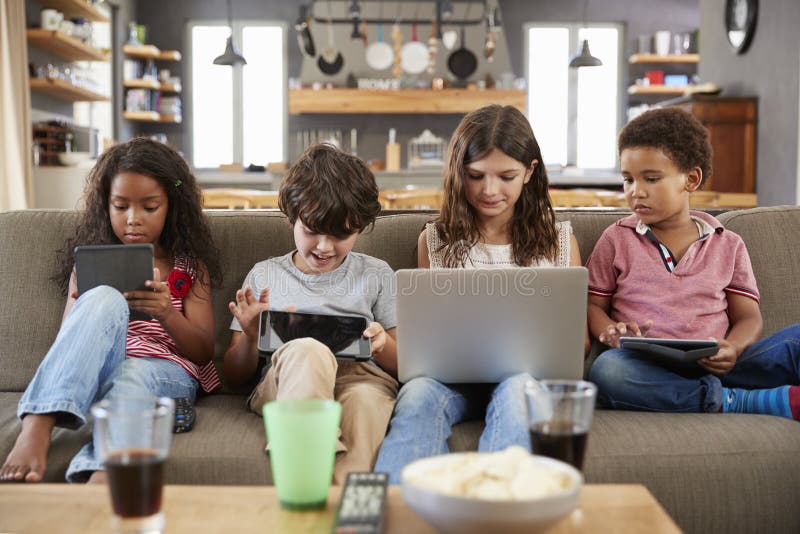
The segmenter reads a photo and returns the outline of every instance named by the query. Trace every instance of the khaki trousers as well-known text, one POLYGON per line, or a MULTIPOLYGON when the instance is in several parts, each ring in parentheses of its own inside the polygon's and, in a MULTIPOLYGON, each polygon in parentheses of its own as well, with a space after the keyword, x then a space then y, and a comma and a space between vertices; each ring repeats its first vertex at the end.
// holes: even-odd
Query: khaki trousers
POLYGON ((342 406, 340 433, 334 470, 334 483, 342 485, 350 471, 371 471, 378 451, 387 429, 393 410, 398 390, 398 382, 378 366, 368 363, 337 360, 327 346, 311 338, 303 338, 288 342, 273 354, 270 368, 256 388, 248 401, 249 408, 260 415, 263 404, 273 400, 288 400, 308 398, 319 398, 339 401, 342 406))

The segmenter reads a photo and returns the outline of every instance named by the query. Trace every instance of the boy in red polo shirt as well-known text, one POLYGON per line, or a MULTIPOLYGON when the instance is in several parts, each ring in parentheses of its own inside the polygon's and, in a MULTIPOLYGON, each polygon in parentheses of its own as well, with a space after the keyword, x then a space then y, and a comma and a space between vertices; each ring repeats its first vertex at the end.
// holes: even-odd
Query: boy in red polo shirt
POLYGON ((711 172, 711 152, 706 129, 691 115, 674 107, 648 111, 630 122, 620 133, 618 145, 626 199, 634 213, 606 229, 588 259, 589 279, 588 321, 591 334, 611 348, 597 357, 588 377, 598 385, 600 401, 613 408, 675 412, 735 412, 773 414, 800 421, 800 325, 793 325, 761 340, 762 326, 758 291, 749 256, 741 237, 728 230, 709 214, 689 210, 690 193, 701 188, 711 172), (720 344, 718 354, 698 360, 697 371, 679 371, 660 366, 643 353, 619 348, 620 336, 644 336, 661 338, 714 339, 720 344))

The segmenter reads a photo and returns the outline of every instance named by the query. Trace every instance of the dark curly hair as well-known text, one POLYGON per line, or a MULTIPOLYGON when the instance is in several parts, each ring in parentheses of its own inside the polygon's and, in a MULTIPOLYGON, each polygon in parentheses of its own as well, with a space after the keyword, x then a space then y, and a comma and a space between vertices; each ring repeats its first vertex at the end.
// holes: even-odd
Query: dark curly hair
POLYGON ((670 159, 681 172, 686 172, 698 166, 703 173, 699 189, 702 188, 712 173, 712 151, 709 141, 708 132, 698 119, 691 114, 676 107, 666 107, 650 110, 641 114, 628 123, 621 131, 618 138, 618 152, 620 156, 625 148, 638 148, 647 147, 659 149, 670 159))
POLYGON ((439 217, 436 221, 436 228, 444 243, 444 266, 449 267, 462 267, 466 262, 469 251, 480 239, 475 210, 466 199, 467 166, 485 157, 496 148, 528 168, 534 160, 538 161, 530 180, 523 187, 521 195, 515 204, 510 227, 513 260, 516 264, 522 266, 530 265, 534 259, 546 258, 554 261, 558 251, 557 231, 555 225, 555 217, 548 193, 549 182, 540 148, 527 119, 519 110, 511 106, 489 105, 467 114, 460 123, 454 133, 449 144, 444 181, 444 198, 439 217))
POLYGON ((309 229, 315 232, 344 239, 354 233, 363 231, 372 225, 381 208, 378 198, 378 188, 373 174, 358 157, 348 154, 329 144, 319 144, 309 147, 299 159, 288 171, 281 184, 279 192, 279 207, 293 226, 298 219, 309 229))
POLYGON ((196 180, 184 159, 173 149, 162 143, 145 138, 135 138, 125 143, 119 144, 102 154, 88 176, 84 191, 84 209, 80 216, 75 235, 67 240, 63 248, 58 251, 59 269, 53 278, 58 282, 62 292, 66 294, 74 264, 74 247, 82 245, 121 244, 111 225, 109 210, 109 199, 112 181, 121 173, 128 172, 141 174, 157 180, 162 186, 168 198, 168 211, 158 244, 173 257, 184 256, 188 259, 188 267, 196 272, 198 277, 205 276, 198 267, 201 263, 208 271, 210 280, 200 279, 201 283, 210 283, 217 287, 222 280, 218 249, 213 242, 207 220, 202 211, 201 192, 196 180))

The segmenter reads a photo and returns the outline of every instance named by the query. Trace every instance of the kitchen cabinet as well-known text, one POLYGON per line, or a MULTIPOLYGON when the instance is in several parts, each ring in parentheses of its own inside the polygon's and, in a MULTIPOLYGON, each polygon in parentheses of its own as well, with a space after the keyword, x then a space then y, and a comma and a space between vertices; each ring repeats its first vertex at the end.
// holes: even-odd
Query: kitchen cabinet
POLYGON ((181 52, 173 50, 163 51, 153 45, 124 45, 122 49, 123 53, 128 60, 143 62, 138 70, 147 75, 136 78, 124 79, 122 85, 126 92, 126 109, 122 115, 124 119, 133 121, 165 123, 182 123, 182 115, 178 101, 176 113, 159 113, 158 109, 161 96, 169 93, 173 99, 182 92, 180 84, 159 81, 153 74, 144 70, 152 70, 144 66, 156 61, 165 62, 179 62, 182 58, 181 52), (138 105, 144 109, 129 110, 128 95, 129 90, 140 91, 145 102, 138 105))
POLYGON ((695 115, 708 130, 713 153, 712 165, 713 169, 712 175, 705 185, 703 189, 729 193, 755 193, 756 159, 757 97, 726 97, 702 95, 696 95, 688 98, 674 101, 669 103, 695 115))
POLYGON ((420 113, 451 114, 464 114, 491 103, 514 106, 525 113, 527 94, 525 90, 489 89, 484 90, 456 89, 443 89, 439 90, 423 89, 378 90, 364 89, 337 89, 291 89, 288 95, 290 114, 316 113, 320 114, 385 113, 412 114, 420 113))

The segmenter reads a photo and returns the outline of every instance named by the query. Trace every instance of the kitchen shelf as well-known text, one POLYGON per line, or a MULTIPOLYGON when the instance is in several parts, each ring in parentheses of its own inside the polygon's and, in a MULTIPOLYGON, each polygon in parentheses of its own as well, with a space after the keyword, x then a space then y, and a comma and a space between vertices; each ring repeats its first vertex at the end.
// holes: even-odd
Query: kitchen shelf
POLYGON ((699 63, 699 54, 677 54, 669 55, 647 54, 632 54, 629 59, 629 64, 658 63, 699 63))
POLYGON ((30 86, 31 90, 45 94, 63 101, 72 102, 81 102, 85 101, 98 102, 111 100, 108 96, 93 92, 64 80, 58 79, 34 78, 30 80, 30 86))
POLYGON ((663 85, 639 86, 636 85, 628 87, 628 94, 633 95, 683 95, 689 86, 669 86, 663 85))
POLYGON ((68 35, 60 31, 39 29, 27 29, 27 39, 29 43, 42 49, 53 53, 69 61, 109 61, 109 56, 99 49, 87 45, 79 39, 68 35))
POLYGON ((135 112, 129 111, 123 111, 123 118, 135 121, 165 123, 181 123, 181 118, 171 115, 162 115, 157 112, 151 111, 139 111, 135 112))
POLYGON ((123 45, 123 54, 131 58, 142 59, 151 59, 163 61, 180 61, 182 56, 180 52, 175 50, 167 51, 163 51, 153 45, 139 45, 141 46, 123 45))
POLYGON ((89 4, 84 0, 48 0, 45 3, 46 7, 56 9, 64 14, 64 19, 78 18, 82 18, 92 22, 109 22, 109 18, 100 10, 89 4))
POLYGON ((385 113, 411 114, 418 113, 452 113, 456 114, 467 113, 490 103, 515 106, 525 113, 527 93, 523 90, 492 89, 482 90, 456 89, 430 90, 426 89, 376 90, 356 89, 291 89, 288 94, 290 114, 318 113, 316 114, 385 113))
POLYGON ((141 78, 137 79, 131 79, 122 81, 125 88, 139 88, 153 90, 157 90, 168 93, 181 93, 181 84, 176 84, 160 83, 159 81, 148 78, 141 78))
POLYGON ((122 81, 125 88, 139 88, 156 90, 160 89, 161 85, 158 81, 148 78, 141 78, 137 79, 131 79, 122 81))
POLYGON ((160 91, 170 93, 180 93, 182 88, 180 84, 175 84, 161 83, 159 89, 160 91))

